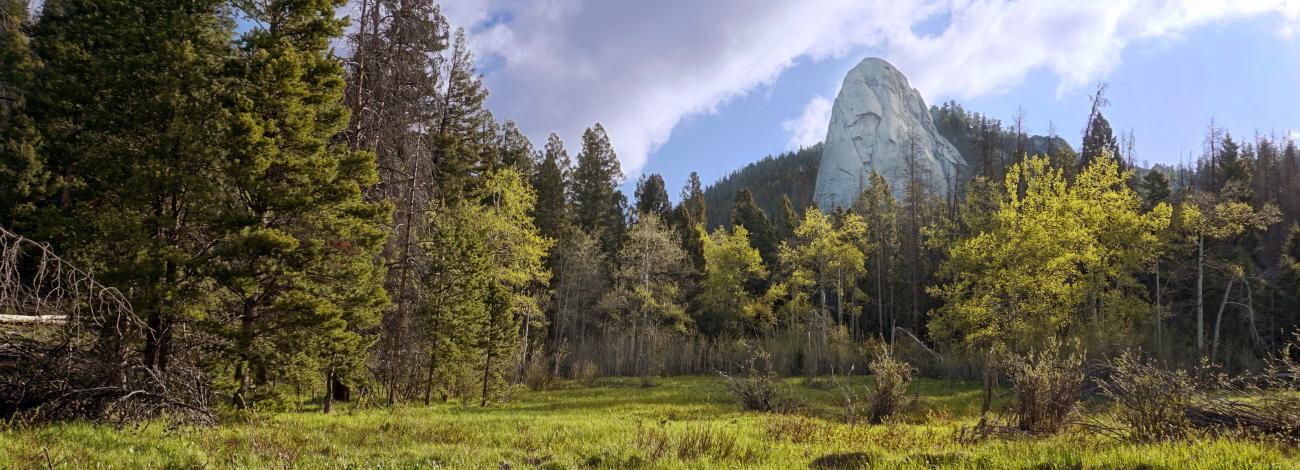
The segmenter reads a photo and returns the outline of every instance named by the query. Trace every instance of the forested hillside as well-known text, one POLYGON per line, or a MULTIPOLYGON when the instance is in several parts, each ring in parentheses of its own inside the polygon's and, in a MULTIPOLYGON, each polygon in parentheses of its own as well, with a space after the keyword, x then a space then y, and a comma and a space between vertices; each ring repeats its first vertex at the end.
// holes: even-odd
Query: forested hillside
POLYGON ((725 225, 730 225, 735 196, 742 189, 747 189, 751 192, 758 207, 768 214, 777 214, 783 211, 784 198, 788 196, 796 211, 802 214, 802 210, 812 204, 822 147, 820 143, 810 147, 763 158, 731 173, 705 188, 704 199, 709 210, 707 227, 711 229, 725 225))

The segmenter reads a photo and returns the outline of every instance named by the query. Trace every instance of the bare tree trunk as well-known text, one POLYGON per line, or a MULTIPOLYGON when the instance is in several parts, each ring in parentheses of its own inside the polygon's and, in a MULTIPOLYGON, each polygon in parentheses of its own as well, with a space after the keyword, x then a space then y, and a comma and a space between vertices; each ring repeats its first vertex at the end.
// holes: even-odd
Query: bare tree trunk
POLYGON ((1216 318, 1210 356, 1211 362, 1217 361, 1217 351, 1219 342, 1221 321, 1229 299, 1232 287, 1236 279, 1236 275, 1230 278, 1224 293, 1216 318))
POLYGON ((325 394, 323 400, 322 412, 325 414, 329 414, 331 412, 334 395, 334 375, 332 371, 326 373, 325 386, 325 394))
POLYGON ((1197 257, 1197 280, 1196 291, 1197 325, 1196 327, 1197 333, 1196 343, 1198 355, 1203 357, 1205 352, 1204 343, 1204 240, 1204 234, 1198 234, 1197 243, 1198 252, 1197 257))
POLYGON ((489 385, 490 374, 493 356, 490 352, 486 355, 482 381, 482 386, 480 406, 485 407, 488 401, 489 385))

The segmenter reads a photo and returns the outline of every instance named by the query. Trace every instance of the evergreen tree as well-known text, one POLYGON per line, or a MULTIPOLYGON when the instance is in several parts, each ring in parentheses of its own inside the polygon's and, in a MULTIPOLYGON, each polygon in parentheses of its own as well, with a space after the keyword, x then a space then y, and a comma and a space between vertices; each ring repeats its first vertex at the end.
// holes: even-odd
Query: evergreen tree
MULTIPOLYGON (((142 347, 145 365, 165 372, 180 322, 191 320, 212 297, 201 270, 212 242, 211 225, 228 194, 217 186, 222 133, 230 123, 222 105, 224 98, 222 68, 227 57, 231 23, 220 1, 162 1, 145 8, 128 1, 59 0, 46 3, 32 43, 41 62, 25 102, 35 127, 43 130, 42 166, 57 174, 57 200, 44 199, 38 236, 47 237, 84 265, 96 268, 100 279, 130 294, 133 308, 150 326, 142 347)), ((18 159, 30 161, 30 146, 18 145, 18 159)), ((29 166, 21 172, 30 178, 39 167, 29 166)))
POLYGON ((1293 224, 1290 230, 1279 262, 1281 269, 1278 281, 1279 296, 1282 304, 1283 324, 1294 325, 1300 322, 1300 226, 1293 224))
POLYGON ((668 196, 663 178, 657 174, 652 174, 647 176, 643 175, 637 184, 635 191, 635 215, 639 216, 648 213, 653 213, 661 218, 666 224, 672 220, 673 208, 668 196))
POLYGON ((1095 160, 1099 158, 1104 154, 1115 155, 1121 155, 1118 142, 1108 121, 1100 112, 1096 111, 1085 134, 1081 147, 1080 156, 1077 168, 1080 171, 1088 166, 1095 160))
POLYGON ((389 270, 384 286, 393 299, 393 308, 385 312, 382 334, 376 349, 382 354, 378 374, 385 387, 389 404, 398 399, 398 391, 414 391, 423 389, 414 377, 413 365, 425 357, 414 320, 421 286, 415 279, 422 254, 418 244, 429 228, 423 219, 437 190, 431 175, 435 172, 429 130, 439 118, 438 110, 444 101, 439 88, 442 70, 442 53, 448 46, 448 24, 433 0, 371 0, 358 3, 356 27, 348 39, 351 50, 347 71, 345 101, 352 112, 350 125, 340 137, 353 148, 374 151, 379 170, 379 183, 368 191, 371 199, 385 198, 393 203, 394 211, 382 257, 389 270))
POLYGON ((374 262, 384 239, 383 226, 390 207, 364 201, 361 190, 378 181, 373 155, 328 144, 348 124, 348 110, 342 105, 343 77, 340 61, 329 54, 331 40, 340 34, 347 21, 334 15, 342 0, 274 0, 266 2, 240 2, 242 13, 255 25, 240 38, 240 54, 229 66, 238 73, 228 156, 219 162, 222 182, 234 196, 225 206, 217 232, 222 236, 209 263, 219 285, 232 295, 231 325, 216 325, 213 332, 229 341, 225 352, 233 361, 235 406, 246 406, 273 392, 271 384, 302 380, 295 375, 315 369, 333 376, 352 367, 368 345, 361 332, 371 327, 387 301, 382 286, 383 269, 374 262))
POLYGON ((780 208, 776 213, 774 224, 774 228, 777 233, 779 241, 786 241, 793 235, 794 229, 799 220, 799 214, 788 195, 783 195, 780 208))
POLYGON ((560 138, 554 133, 550 133, 540 160, 535 166, 536 170, 532 177, 532 184, 537 194, 537 201, 534 211, 534 221, 543 236, 558 241, 570 223, 570 215, 568 205, 568 195, 570 191, 569 173, 571 162, 560 138))
POLYGON ((36 150, 40 143, 39 133, 26 111, 26 95, 30 92, 38 63, 30 47, 30 43, 26 30, 29 3, 25 0, 0 0, 0 95, 0 225, 32 236, 35 212, 48 196, 45 192, 50 182, 43 162, 36 150))
POLYGON ((1236 182, 1244 184, 1250 181, 1249 160, 1242 155, 1241 148, 1232 138, 1231 133, 1226 133, 1221 143, 1216 164, 1218 168, 1217 175, 1219 179, 1213 187, 1220 188, 1231 182, 1236 182))
POLYGON ((438 107, 438 115, 431 129, 433 153, 433 177, 437 191, 434 200, 450 203, 463 197, 469 191, 473 191, 474 176, 485 174, 498 163, 496 157, 496 128, 491 115, 483 106, 488 94, 474 68, 472 52, 469 50, 463 29, 458 29, 455 35, 451 56, 444 63, 442 101, 438 107))
MULTIPOLYGON (((898 252, 897 215, 897 205, 888 182, 874 170, 869 173, 868 185, 855 202, 853 210, 867 222, 867 239, 862 241, 863 250, 872 266, 875 279, 867 294, 875 300, 877 322, 877 330, 881 338, 891 338, 894 324, 893 311, 893 278, 895 258, 898 252)), ((854 335, 858 332, 854 327, 854 335)))
POLYGON ((1170 203, 1171 189, 1167 178, 1162 172, 1154 170, 1150 170, 1143 177, 1139 187, 1140 193, 1143 199, 1143 211, 1149 211, 1162 203, 1170 203))
POLYGON ((525 175, 531 175, 533 171, 533 165, 535 160, 533 144, 524 136, 513 121, 506 121, 501 130, 500 143, 498 148, 497 155, 500 165, 513 168, 525 175))
POLYGON ((743 227, 748 231, 750 245, 758 250, 763 262, 767 265, 775 265, 779 242, 774 228, 765 212, 755 203, 752 193, 747 189, 741 189, 737 194, 731 217, 731 226, 736 227, 743 227))
POLYGON ((680 194, 681 201, 678 206, 676 219, 683 249, 687 254, 688 259, 697 272, 702 271, 704 265, 702 236, 697 228, 705 225, 708 215, 704 195, 698 173, 692 171, 680 194))
POLYGON ((609 138, 601 124, 597 123, 594 127, 586 129, 582 137, 582 147, 571 181, 574 222, 579 228, 598 233, 605 253, 616 253, 624 230, 623 208, 626 204, 626 199, 618 189, 624 177, 620 165, 609 138))

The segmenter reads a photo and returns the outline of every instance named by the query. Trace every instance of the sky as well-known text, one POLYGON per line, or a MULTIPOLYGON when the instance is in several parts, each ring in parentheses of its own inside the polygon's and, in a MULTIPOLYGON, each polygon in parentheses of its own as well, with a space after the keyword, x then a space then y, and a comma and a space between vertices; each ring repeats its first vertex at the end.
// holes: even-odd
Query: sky
POLYGON ((883 57, 901 70, 930 105, 954 99, 970 110, 1008 121, 1022 108, 1030 132, 1046 134, 1050 126, 1077 147, 1088 112, 1089 96, 1101 82, 1108 83, 1109 106, 1103 110, 1115 129, 1134 131, 1138 161, 1174 164, 1201 148, 1202 136, 1211 119, 1237 136, 1282 135, 1300 126, 1300 0, 1029 1, 933 0, 857 1, 657 0, 452 0, 441 3, 452 26, 465 28, 490 94, 487 105, 499 119, 513 119, 539 148, 550 132, 558 132, 576 158, 581 131, 599 121, 608 129, 631 188, 640 174, 662 173, 674 197, 690 171, 698 171, 706 184, 766 155, 814 144, 824 138, 831 106, 845 73, 865 57, 883 57))

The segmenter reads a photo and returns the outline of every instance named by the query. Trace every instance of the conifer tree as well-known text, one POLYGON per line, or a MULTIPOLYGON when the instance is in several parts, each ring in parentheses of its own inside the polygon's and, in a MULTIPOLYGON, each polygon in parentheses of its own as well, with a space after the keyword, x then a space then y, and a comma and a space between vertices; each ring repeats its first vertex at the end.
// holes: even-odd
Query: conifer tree
POLYGON ((334 15, 342 0, 274 0, 265 2, 239 2, 243 14, 255 25, 240 38, 240 54, 231 64, 238 78, 228 154, 220 163, 222 181, 235 197, 224 208, 218 230, 221 236, 210 264, 219 285, 233 297, 230 325, 217 325, 213 332, 229 340, 226 352, 233 361, 234 403, 242 408, 271 393, 271 383, 296 381, 303 370, 325 370, 331 383, 354 366, 369 342, 361 333, 375 324, 388 299, 382 287, 383 269, 374 262, 385 237, 383 229, 390 206, 364 201, 361 190, 379 181, 372 154, 328 144, 346 126, 349 115, 342 102, 343 76, 340 61, 329 53, 330 41, 341 33, 347 21, 334 15))
MULTIPOLYGON (((42 202, 39 234, 99 273, 100 279, 130 294, 132 306, 149 325, 142 349, 145 366, 165 372, 180 324, 198 316, 196 310, 212 299, 201 269, 213 240, 210 227, 228 194, 217 186, 222 134, 229 124, 224 102, 223 66, 229 52, 230 22, 221 1, 160 1, 143 8, 131 1, 56 0, 46 3, 35 29, 33 46, 40 62, 24 102, 35 127, 42 130, 41 166, 54 173, 58 194, 42 202)), ((18 145, 20 158, 31 162, 27 145, 18 145)), ((38 167, 24 169, 30 179, 38 167)))
POLYGON ((607 253, 616 253, 623 234, 624 226, 623 208, 626 204, 626 198, 618 189, 624 178, 620 165, 609 138, 601 124, 597 124, 585 131, 582 137, 582 149, 577 159, 577 165, 572 175, 573 210, 575 224, 582 229, 599 233, 602 249, 607 253))
POLYGON ((1172 193, 1170 187, 1167 177, 1162 172, 1154 170, 1150 170, 1143 177, 1139 186, 1140 192, 1143 199, 1143 211, 1149 211, 1161 203, 1168 203, 1172 193))
POLYGON ((438 106, 437 116, 430 130, 432 135, 433 171, 436 192, 432 199, 444 204, 449 204, 465 196, 466 192, 473 190, 474 176, 485 174, 498 164, 496 156, 497 131, 491 115, 483 106, 488 94, 475 70, 472 53, 469 49, 463 27, 454 36, 451 55, 443 65, 442 101, 438 106))
POLYGON ((659 216, 666 224, 672 220, 673 208, 668 196, 663 178, 657 174, 645 175, 638 181, 635 192, 635 215, 639 216, 646 213, 653 213, 659 216))
POLYGON ((765 212, 757 206, 752 193, 747 189, 741 189, 737 194, 731 217, 731 226, 736 227, 743 227, 747 230, 751 246, 758 250, 763 262, 768 265, 776 264, 777 251, 779 243, 775 230, 765 212))
POLYGON ((442 53, 448 46, 448 24, 433 0, 366 0, 357 4, 357 24, 348 40, 351 50, 347 71, 345 101, 352 112, 350 125, 340 137, 353 148, 373 151, 379 168, 379 183, 368 191, 370 198, 385 198, 394 204, 394 210, 388 238, 382 254, 384 264, 390 268, 384 285, 393 300, 393 307, 384 313, 382 337, 376 346, 383 358, 377 369, 390 404, 397 399, 398 390, 421 390, 413 380, 412 364, 420 359, 419 339, 413 323, 420 286, 415 277, 420 257, 419 242, 428 228, 423 219, 436 190, 432 176, 434 172, 430 133, 443 100, 439 90, 443 60, 442 53))
POLYGON ((688 259, 697 272, 703 270, 704 262, 702 247, 703 243, 697 226, 704 226, 707 222, 707 210, 701 183, 697 172, 691 172, 680 194, 681 201, 676 209, 678 213, 676 219, 683 249, 687 254, 688 259))
POLYGON ((568 205, 568 195, 570 191, 569 179, 571 162, 562 142, 558 135, 551 133, 541 155, 541 160, 534 165, 536 170, 532 177, 532 184, 537 194, 537 202, 534 209, 534 221, 543 236, 556 240, 560 239, 571 221, 571 216, 568 205))
POLYGON ((793 203, 788 194, 783 194, 780 210, 775 215, 774 227, 777 233, 779 241, 786 241, 793 235, 794 229, 799 220, 799 215, 793 203))
POLYGON ((514 168, 524 175, 531 175, 533 171, 533 165, 536 160, 534 147, 531 142, 518 128, 514 121, 506 121, 501 128, 500 142, 497 152, 497 157, 501 166, 514 168))
POLYGON ((40 143, 39 134, 26 109, 26 96, 30 91, 38 63, 31 50, 29 38, 26 31, 29 6, 27 0, 0 0, 0 65, 0 118, 0 225, 33 236, 35 211, 46 201, 49 176, 36 150, 40 143))

